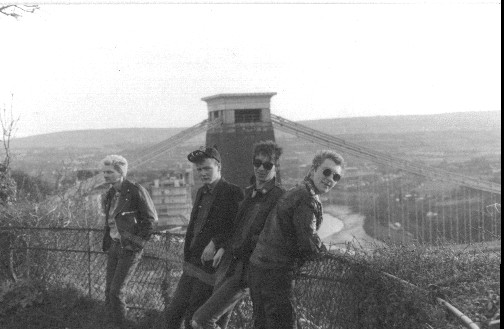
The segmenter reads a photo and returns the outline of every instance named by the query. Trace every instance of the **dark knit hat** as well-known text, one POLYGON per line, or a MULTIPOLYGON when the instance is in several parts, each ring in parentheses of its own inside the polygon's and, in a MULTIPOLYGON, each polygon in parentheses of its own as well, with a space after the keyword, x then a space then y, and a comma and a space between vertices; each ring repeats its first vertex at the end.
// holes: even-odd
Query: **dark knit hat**
POLYGON ((188 160, 193 163, 201 162, 202 161, 210 158, 214 159, 220 163, 221 163, 221 157, 219 153, 216 148, 212 147, 200 147, 199 149, 192 152, 188 155, 188 160))

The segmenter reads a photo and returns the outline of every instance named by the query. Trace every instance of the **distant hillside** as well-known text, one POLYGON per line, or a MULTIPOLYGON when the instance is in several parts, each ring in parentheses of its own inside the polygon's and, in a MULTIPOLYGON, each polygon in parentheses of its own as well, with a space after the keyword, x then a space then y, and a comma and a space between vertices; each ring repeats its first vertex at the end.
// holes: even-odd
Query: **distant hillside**
POLYGON ((427 115, 395 116, 384 116, 353 118, 344 118, 304 121, 300 123, 319 130, 337 135, 344 134, 397 134, 419 132, 452 131, 487 131, 501 129, 501 112, 497 111, 487 112, 468 112, 427 115))
MULTIPOLYGON (((497 111, 492 112, 475 112, 440 114, 436 115, 388 116, 325 119, 299 122, 312 128, 335 135, 384 134, 394 134, 451 131, 486 131, 501 130, 501 113, 497 111)), ((168 138, 183 130, 185 128, 123 128, 117 129, 83 130, 59 132, 14 139, 11 144, 13 149, 34 148, 74 148, 123 149, 156 143, 168 138)), ((199 138, 203 142, 203 134, 199 138)))
POLYGON ((76 148, 119 148, 119 149, 131 147, 132 144, 142 145, 147 144, 152 144, 168 138, 183 130, 185 128, 123 128, 119 129, 108 129, 86 130, 66 131, 32 136, 14 139, 11 144, 14 149, 21 148, 65 148, 69 147, 76 148))

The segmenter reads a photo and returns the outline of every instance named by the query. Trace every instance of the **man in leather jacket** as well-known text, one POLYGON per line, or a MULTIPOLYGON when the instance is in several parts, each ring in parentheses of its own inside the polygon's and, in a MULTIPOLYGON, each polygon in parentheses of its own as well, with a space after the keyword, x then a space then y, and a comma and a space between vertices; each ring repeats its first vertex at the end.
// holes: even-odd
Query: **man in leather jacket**
POLYGON ((102 162, 104 178, 111 187, 107 192, 102 200, 102 205, 105 216, 105 231, 102 248, 108 254, 106 274, 105 303, 109 316, 107 320, 117 327, 121 328, 125 319, 126 307, 124 291, 143 254, 143 247, 148 241, 154 225, 158 219, 154 205, 146 189, 140 185, 126 179, 128 164, 124 157, 116 155, 109 155, 102 162))
POLYGON ((337 183, 342 176, 343 158, 338 154, 331 151, 322 151, 317 154, 313 160, 310 171, 304 182, 286 193, 278 202, 276 207, 267 218, 266 223, 250 259, 249 280, 251 297, 253 302, 254 324, 254 329, 295 329, 297 320, 294 294, 295 278, 294 274, 300 265, 307 260, 315 259, 326 250, 317 233, 322 221, 323 210, 319 195, 329 192, 337 183))
POLYGON ((243 193, 239 187, 226 181, 221 175, 221 158, 219 153, 214 147, 203 147, 188 154, 188 160, 195 164, 197 172, 204 184, 197 192, 184 243, 184 254, 183 271, 170 305, 166 305, 165 314, 167 329, 180 329, 183 321, 187 329, 191 328, 191 319, 195 311, 211 296, 215 282, 215 275, 216 265, 213 260, 218 250, 227 245, 232 233, 233 223, 237 213, 239 204, 243 198, 243 193))

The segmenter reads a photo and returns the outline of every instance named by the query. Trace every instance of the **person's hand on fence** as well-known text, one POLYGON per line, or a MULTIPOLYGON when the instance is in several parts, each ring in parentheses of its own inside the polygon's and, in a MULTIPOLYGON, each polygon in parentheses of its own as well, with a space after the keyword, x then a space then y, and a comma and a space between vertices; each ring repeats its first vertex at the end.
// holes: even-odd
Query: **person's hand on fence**
POLYGON ((203 264, 208 261, 213 261, 214 256, 216 252, 215 247, 215 245, 213 241, 210 241, 209 243, 204 250, 201 256, 201 260, 202 264, 203 264))
POLYGON ((220 248, 214 256, 213 259, 213 267, 216 268, 218 267, 220 263, 225 250, 222 248, 220 248))

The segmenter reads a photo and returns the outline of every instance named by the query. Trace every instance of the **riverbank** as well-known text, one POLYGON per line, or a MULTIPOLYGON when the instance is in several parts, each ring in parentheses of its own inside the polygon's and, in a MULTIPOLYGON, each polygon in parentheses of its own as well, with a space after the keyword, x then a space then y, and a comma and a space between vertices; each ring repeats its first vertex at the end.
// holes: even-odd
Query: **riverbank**
POLYGON ((346 206, 336 206, 333 205, 324 207, 324 223, 321 228, 324 227, 323 235, 320 235, 324 243, 332 244, 339 245, 337 244, 346 245, 349 243, 353 244, 361 248, 368 249, 374 249, 380 246, 384 246, 384 243, 375 239, 367 234, 364 229, 364 216, 360 214, 352 212, 350 208, 346 206), (334 229, 331 234, 327 234, 331 228, 334 229))

